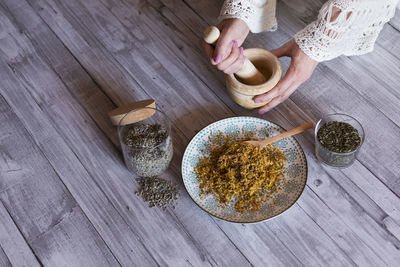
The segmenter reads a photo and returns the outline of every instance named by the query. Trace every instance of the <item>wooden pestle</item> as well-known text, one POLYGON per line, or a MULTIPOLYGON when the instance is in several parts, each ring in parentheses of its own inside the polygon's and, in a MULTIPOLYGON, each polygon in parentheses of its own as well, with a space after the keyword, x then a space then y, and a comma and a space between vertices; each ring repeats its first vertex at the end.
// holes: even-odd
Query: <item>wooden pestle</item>
MULTIPOLYGON (((259 85, 265 83, 267 80, 263 74, 259 71, 257 69, 252 63, 249 59, 246 58, 242 68, 237 72, 235 74, 245 83, 249 85, 259 85)), ((209 26, 204 32, 203 37, 205 42, 209 44, 214 45, 218 39, 220 35, 220 32, 218 28, 214 26, 209 26)))

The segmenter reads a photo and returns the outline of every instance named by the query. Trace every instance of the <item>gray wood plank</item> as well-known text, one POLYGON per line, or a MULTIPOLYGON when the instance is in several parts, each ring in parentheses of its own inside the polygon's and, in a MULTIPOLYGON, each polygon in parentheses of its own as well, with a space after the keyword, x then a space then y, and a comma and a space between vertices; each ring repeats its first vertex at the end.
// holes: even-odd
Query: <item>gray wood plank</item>
MULTIPOLYGON (((85 16, 86 18, 88 17, 86 16, 85 16)), ((84 23, 87 24, 89 23, 84 23)), ((90 22, 89 24, 91 24, 90 22)), ((117 28, 116 26, 115 28, 117 28)), ((103 16, 104 18, 104 15, 103 16)))
POLYGON ((0 201, 0 259, 0 266, 40 266, 40 265, 32 251, 7 211, 3 204, 0 201))
POLYGON ((393 17, 389 23, 389 25, 390 25, 397 30, 400 31, 400 7, 398 6, 396 10, 396 12, 394 18, 393 17))
MULTIPOLYGON (((36 93, 31 90, 32 85, 26 80, 16 80, 17 75, 4 67, 4 62, 0 73, 2 76, 2 88, 5 88, 7 93, 3 92, 14 107, 24 106, 24 110, 16 109, 17 116, 21 117, 28 130, 34 139, 40 146, 43 152, 66 185, 84 193, 78 195, 79 199, 79 203, 85 203, 84 208, 85 213, 91 220, 105 241, 112 249, 119 261, 125 265, 131 265, 133 263, 149 266, 153 266, 155 262, 133 230, 121 217, 114 207, 110 203, 105 195, 97 186, 80 162, 72 152, 50 123, 49 118, 53 118, 51 115, 43 119, 42 102, 36 93), (37 98, 32 99, 32 94, 37 98)), ((48 75, 49 73, 39 64, 31 64, 32 70, 37 73, 39 69, 43 75, 36 81, 41 86, 44 78, 46 84, 51 87, 55 86, 52 82, 55 78, 48 75)), ((65 125, 63 123, 61 131, 66 131, 65 125)), ((17 68, 9 67, 16 72, 17 68)), ((13 29, 13 25, 9 25, 9 29, 13 29)), ((6 55, 14 55, 11 53, 6 53, 6 55)))
MULTIPOLYGON (((390 193, 389 194, 391 193, 390 190, 386 190, 385 194, 386 193, 390 193)), ((179 10, 182 12, 182 13, 186 11, 182 11, 182 7, 181 9, 176 9, 179 10)), ((187 16, 192 18, 194 17, 190 15, 193 15, 191 14, 187 16)), ((166 14, 166 12, 163 12, 163 14, 166 14)), ((362 177, 361 175, 360 178, 362 177)), ((176 41, 175 43, 177 43, 176 41)), ((379 245, 378 243, 377 245, 379 245)), ((196 70, 197 72, 197 69, 196 70)), ((375 177, 374 178, 375 180, 375 177)), ((378 182, 379 184, 379 181, 378 182)), ((395 195, 394 196, 395 198, 395 195)))
MULTIPOLYGON (((201 220, 200 219, 200 221, 201 221, 201 220)), ((199 235, 199 234, 198 233, 198 235, 199 235)), ((272 245, 273 245, 273 244, 272 243, 272 245)), ((339 253, 340 253, 340 252, 339 251, 339 253)))
MULTIPOLYGON (((220 262, 228 261, 239 262, 237 258, 239 254, 235 248, 231 245, 228 246, 233 248, 228 250, 228 247, 226 243, 230 241, 220 231, 217 226, 213 226, 211 219, 206 217, 205 219, 200 220, 201 222, 205 220, 210 223, 210 220, 212 224, 204 225, 202 226, 211 234, 206 236, 200 232, 195 232, 191 234, 195 238, 200 240, 206 250, 215 258, 220 262), (215 245, 219 242, 224 242, 224 252, 223 254, 216 250, 215 245), (215 246, 210 246, 212 244, 215 246)), ((195 227, 197 228, 196 224, 199 224, 197 217, 193 217, 193 213, 197 211, 197 209, 193 209, 193 211, 186 211, 178 216, 183 216, 184 220, 184 225, 190 227, 195 227)), ((100 116, 96 116, 95 120, 98 120, 101 126, 106 125, 106 129, 108 124, 101 120, 100 116)), ((89 49, 85 55, 87 55, 89 60, 94 59, 90 54, 89 49)), ((186 203, 192 207, 192 203, 189 199, 186 203)), ((118 87, 124 88, 132 86, 123 85, 118 87)), ((85 106, 90 106, 90 103, 85 102, 85 106)), ((79 92, 75 91, 74 93, 78 94, 79 92)), ((50 51, 45 54, 52 53, 50 51)), ((103 81, 101 85, 105 85, 103 81)), ((97 93, 94 90, 93 94, 97 93)), ((93 110, 88 111, 93 113, 93 110)), ((105 115, 107 110, 104 110, 105 115)), ((181 221, 177 223, 182 224, 181 221)), ((114 135, 114 130, 112 134, 114 135)), ((88 68, 92 68, 91 66, 88 68)), ((58 73, 62 73, 61 71, 58 73)), ((68 73, 69 71, 65 71, 68 73)))
POLYGON ((1 247, 0 245, 0 266, 9 267, 11 267, 12 266, 7 256, 1 247))
MULTIPOLYGON (((47 133, 51 126, 48 122, 41 120, 37 120, 38 116, 42 111, 37 103, 28 103, 33 100, 31 96, 17 94, 17 97, 10 97, 13 101, 18 100, 17 103, 9 101, 16 106, 21 106, 18 103, 24 103, 26 110, 23 114, 28 117, 21 116, 21 111, 16 112, 24 119, 24 124, 30 126, 28 129, 30 134, 36 139, 40 137, 38 143, 44 153, 51 163, 57 167, 57 172, 62 178, 69 177, 80 179, 84 178, 88 179, 83 183, 75 183, 77 187, 84 189, 86 194, 79 197, 84 198, 95 199, 95 201, 86 201, 85 214, 89 216, 99 230, 103 239, 107 239, 107 245, 112 247, 117 256, 119 261, 126 265, 130 265, 134 262, 147 266, 153 266, 151 255, 147 254, 143 246, 135 235, 132 236, 132 229, 121 218, 117 212, 111 207, 102 193, 91 180, 89 176, 76 158, 72 157, 62 140, 55 131, 47 133), (50 152, 45 149, 49 147, 53 149, 50 152), (31 126, 28 122, 35 122, 31 126), (63 150, 59 149, 64 146, 63 150), (64 162, 68 162, 67 166, 64 162)), ((16 81, 11 73, 4 68, 1 68, 2 85, 10 90, 7 94, 11 95, 11 92, 17 92, 21 93, 26 85, 20 84, 16 81)), ((69 200, 66 204, 64 200, 60 205, 55 205, 59 209, 63 207, 67 204, 71 206, 66 212, 66 221, 63 216, 57 218, 61 219, 62 224, 58 223, 58 219, 51 220, 56 226, 53 234, 50 230, 49 237, 50 239, 52 234, 56 235, 59 227, 64 227, 64 222, 71 220, 79 220, 76 210, 69 200)), ((35 226, 21 209, 20 213, 21 223, 27 223, 27 227, 35 226)), ((64 234, 63 237, 68 239, 90 238, 86 235, 81 235, 86 232, 83 230, 76 233, 70 237, 64 234)), ((86 227, 77 223, 68 227, 75 228, 86 227)), ((33 195, 42 192, 37 188, 32 188, 37 191, 33 195)), ((97 240, 92 238, 86 241, 90 243, 97 240)), ((14 188, 20 195, 25 193, 14 188)), ((58 198, 65 198, 65 194, 61 194, 58 198)), ((38 244, 39 247, 47 243, 38 244)), ((67 242, 65 246, 72 245, 67 242)), ((44 235, 44 240, 48 237, 44 235)), ((86 262, 83 258, 81 262, 86 262)), ((53 237, 58 240, 57 236, 53 237)), ((35 231, 35 227, 31 230, 35 231)), ((62 260, 61 256, 58 260, 62 260)))
MULTIPOLYGON (((56 67, 57 70, 60 75, 64 78, 68 78, 67 76, 63 75, 63 71, 65 71, 68 73, 72 71, 70 71, 65 69, 65 67, 62 69, 56 67)), ((55 52, 54 49, 54 43, 52 43, 52 46, 53 50, 48 49, 50 50, 45 54, 53 53, 59 55, 60 51, 55 52)), ((222 234, 224 233, 218 233, 215 238, 219 238, 223 240, 227 238, 222 234)), ((97 115, 96 119, 103 122, 100 124, 108 126, 109 122, 104 124, 104 120, 103 120, 98 116, 97 115)), ((72 87, 74 84, 67 80, 66 79, 66 83, 72 87)), ((233 260, 238 256, 233 255, 232 254, 231 260, 233 260)), ((91 95, 96 94, 96 91, 93 91, 93 94, 87 92, 88 96, 89 94, 91 95)), ((85 106, 91 106, 90 103, 85 102, 85 106)), ((94 112, 96 115, 97 111, 96 110, 92 110, 89 112, 94 112)), ((75 90, 74 93, 79 94, 79 90, 75 90)), ((104 115, 106 116, 106 114, 107 110, 103 110, 104 115)), ((208 243, 212 241, 211 240, 207 239, 209 240, 204 240, 208 243)), ((237 250, 235 249, 232 251, 236 253, 234 254, 237 254, 237 250)), ((212 228, 210 228, 209 231, 212 232, 212 230, 216 231, 212 228)), ((218 231, 220 231, 217 227, 213 227, 218 231)), ((98 106, 98 100, 97 103, 92 104, 98 106)), ((53 65, 57 66, 56 61, 53 65)), ((52 59, 53 58, 51 56, 50 59, 52 59)), ((70 64, 74 62, 69 62, 70 64)), ((225 246, 225 251, 226 249, 226 244, 225 246)), ((53 59, 56 59, 55 56, 53 59)), ((101 105, 102 107, 105 105, 101 105)), ((114 131, 113 129, 113 133, 114 135, 114 131)), ((40 38, 37 39, 40 40, 40 38)), ((42 44, 45 45, 45 43, 42 44)), ((76 62, 75 65, 77 65, 76 62)), ((76 79, 76 74, 75 77, 76 79)))
MULTIPOLYGON (((353 168, 339 172, 320 167, 313 156, 312 136, 309 132, 300 138, 313 171, 306 191, 296 206, 289 212, 269 223, 253 226, 233 225, 213 219, 196 209, 188 198, 183 198, 178 211, 170 211, 164 216, 155 212, 142 220, 133 218, 124 205, 135 206, 131 194, 136 187, 124 172, 115 171, 121 165, 109 162, 106 166, 114 171, 94 170, 110 158, 105 155, 116 153, 98 131, 86 130, 84 119, 94 128, 91 118, 115 145, 116 139, 112 127, 104 121, 107 109, 131 99, 138 99, 151 96, 173 117, 178 128, 174 133, 180 138, 172 168, 165 176, 175 182, 179 176, 179 159, 188 140, 200 128, 217 119, 236 114, 253 114, 235 106, 224 91, 223 76, 215 72, 207 63, 197 45, 201 30, 207 23, 192 11, 198 12, 209 23, 215 20, 221 1, 188 1, 190 7, 179 1, 151 1, 154 7, 148 6, 142 8, 142 16, 137 16, 141 4, 136 2, 102 1, 109 11, 99 2, 74 1, 66 4, 58 1, 31 1, 35 9, 110 98, 104 96, 80 68, 63 66, 63 58, 68 64, 77 65, 62 49, 52 49, 39 39, 51 36, 46 30, 34 30, 38 21, 27 27, 33 15, 25 12, 26 6, 12 5, 14 14, 27 17, 24 21, 29 41, 19 39, 16 30, 12 35, 24 49, 14 49, 13 45, 6 47, 6 51, 18 59, 6 60, 23 81, 15 82, 34 87, 32 93, 40 105, 31 110, 45 109, 42 114, 31 117, 26 114, 18 114, 30 129, 37 129, 33 121, 38 119, 52 130, 46 133, 55 134, 58 130, 82 163, 99 183, 125 220, 140 228, 140 235, 148 237, 152 233, 142 225, 156 215, 158 221, 167 220, 167 225, 176 224, 179 231, 186 231, 186 237, 210 263, 231 263, 237 260, 247 262, 237 253, 242 253, 254 265, 298 265, 302 262, 310 265, 343 264, 375 265, 394 264, 398 261, 399 214, 398 196, 389 189, 397 188, 396 181, 392 179, 397 170, 395 161, 390 161, 396 169, 384 172, 385 164, 372 172, 367 168, 387 161, 390 155, 373 163, 379 156, 370 156, 353 168), (32 65, 38 65, 47 72, 56 72, 72 94, 62 93, 58 85, 54 93, 32 76, 32 65), (63 133, 57 119, 74 124, 79 117, 84 117, 72 129, 80 133, 63 133), (40 58, 47 60, 53 71, 29 58, 32 50, 41 51, 40 58), (86 143, 91 143, 95 146, 106 147, 104 154, 86 143), (89 104, 86 110, 80 109, 73 99, 74 96, 81 105, 89 104), (199 227, 216 235, 205 236, 199 227), (222 245, 229 245, 229 251, 219 249, 222 245), (222 254, 236 257, 232 259, 223 259, 222 254), (63 97, 68 104, 61 103, 57 98, 63 97), (100 155, 98 159, 90 159, 93 154, 100 155), (152 63, 141 69, 141 63, 152 63), (110 178, 123 182, 104 181, 110 178), (317 186, 310 181, 321 181, 317 186), (160 91, 165 85, 169 91, 160 91), (230 239, 240 251, 234 249, 230 239)), ((371 106, 362 110, 364 119, 373 114, 381 123, 370 123, 370 127, 385 127, 389 129, 388 144, 395 144, 396 117, 395 86, 396 77, 395 68, 390 68, 388 74, 395 73, 384 83, 385 93, 381 96, 361 90, 353 84, 358 80, 334 70, 344 66, 348 70, 367 61, 356 62, 352 61, 339 65, 319 67, 318 76, 322 77, 328 67, 328 77, 307 85, 318 89, 305 94, 301 93, 263 117, 289 127, 308 119, 316 120, 320 114, 332 110, 345 109, 349 107, 323 107, 325 103, 339 102, 339 98, 325 97, 318 94, 337 82, 347 89, 340 91, 347 93, 350 85, 351 94, 361 106, 371 106), (315 99, 324 101, 319 105, 313 106, 315 99), (389 100, 387 107, 382 105, 389 100), (377 109, 383 113, 377 115, 377 109)), ((301 25, 286 12, 279 22, 284 31, 249 37, 249 46, 275 47, 289 38, 293 30, 301 25)), ((45 146, 44 139, 35 134, 34 139, 52 155, 55 151, 45 146)), ((386 58, 378 63, 388 62, 390 66, 396 66, 396 60, 383 50, 386 58)), ((159 262, 176 263, 167 256, 154 253, 159 262)), ((309 20, 316 14, 310 7, 308 1, 304 8, 309 20)), ((67 186, 77 197, 86 192, 73 187, 68 181, 67 186)), ((378 78, 366 76, 366 84, 376 85, 378 78)), ((152 243, 158 241, 146 241, 152 251, 160 247, 152 243)), ((27 94, 23 93, 24 100, 34 105, 27 94)), ((54 80, 53 73, 40 78, 54 80)), ((280 4, 278 12, 285 11, 287 6, 280 4)), ((372 59, 364 71, 371 71, 372 59)), ((199 264, 196 256, 187 260, 199 264)), ((7 90, 7 97, 17 96, 12 92, 7 90)), ((145 209, 138 207, 140 213, 148 213, 145 209)), ((95 217, 89 211, 89 219, 95 217)), ((114 243, 114 251, 120 251, 114 243)), ((376 145, 372 143, 368 151, 376 145)))
MULTIPOLYGON (((101 152, 102 158, 99 162, 95 161, 96 166, 90 166, 91 171, 97 172, 96 177, 100 177, 108 183, 114 179, 115 185, 110 184, 103 187, 107 190, 114 190, 114 192, 109 194, 110 196, 121 199, 118 191, 122 191, 123 201, 115 201, 117 205, 122 209, 121 213, 126 213, 127 220, 131 221, 134 227, 139 227, 145 241, 150 244, 155 256, 161 261, 172 265, 186 263, 186 260, 196 265, 205 264, 210 261, 216 261, 211 257, 204 252, 207 248, 206 244, 198 244, 185 229, 181 229, 176 220, 165 221, 164 214, 161 210, 156 216, 148 212, 145 216, 138 216, 142 213, 146 213, 148 209, 144 203, 140 202, 136 204, 129 204, 134 197, 133 193, 138 186, 132 181, 131 176, 126 170, 118 171, 121 167, 120 157, 115 154, 115 150, 108 144, 108 140, 101 134, 99 138, 102 143, 99 147, 106 146, 106 152, 101 152), (98 167, 102 161, 107 162, 111 158, 103 159, 108 153, 113 153, 112 166, 106 166, 99 174, 98 167), (126 208, 127 204, 137 213, 129 212, 126 208), (126 183, 118 181, 118 176, 122 176, 126 183), (155 225, 150 225, 148 222, 153 220, 155 225), (167 246, 170 254, 164 252, 167 246), (176 258, 178 251, 181 256, 176 258), (174 247, 170 244, 178 244, 174 247), (169 231, 165 232, 166 227, 169 231), (126 184, 130 185, 128 189, 126 184), (159 233, 154 235, 155 231, 159 233)), ((244 258, 222 233, 216 226, 207 228, 211 230, 216 229, 217 235, 211 239, 202 235, 203 242, 221 244, 219 247, 225 251, 230 247, 232 252, 230 257, 225 260, 223 253, 213 252, 220 257, 219 262, 232 261, 245 264, 247 262, 244 258)), ((69 90, 62 90, 58 93, 65 94, 64 99, 70 98, 73 99, 70 95, 66 93, 69 90)), ((91 119, 85 116, 80 122, 84 124, 91 119)), ((87 155, 83 155, 85 163, 90 160, 87 155)), ((19 69, 18 64, 13 64, 15 70, 19 69)), ((76 120, 77 119, 73 116, 68 119, 76 120)), ((96 146, 89 149, 99 149, 96 146)), ((80 149, 79 154, 84 153, 80 149)), ((34 66, 41 66, 39 63, 34 66)), ((32 77, 35 77, 33 70, 32 77)), ((27 69, 23 69, 24 74, 27 69)), ((99 135, 96 131, 93 133, 99 135)), ((79 146, 85 148, 85 145, 79 146)), ((194 206, 190 205, 191 209, 194 206)), ((209 222, 212 219, 208 218, 209 222)), ((92 142, 91 139, 88 143, 92 142)), ((109 123, 107 119, 106 123, 109 123)), ((99 154, 98 152, 93 154, 99 154)))
POLYGON ((1 184, 0 193, 1 202, 0 211, 5 220, 2 226, 2 248, 7 248, 7 254, 14 265, 27 266, 37 264, 31 253, 27 253, 28 246, 16 232, 13 225, 8 225, 11 216, 37 257, 46 266, 78 266, 82 264, 86 266, 118 266, 118 263, 73 198, 65 188, 48 162, 33 142, 21 123, 1 96, 0 105, 2 109, 0 116, 1 129, 0 173, 3 179, 1 184), (9 244, 4 243, 6 240, 9 244))
MULTIPOLYGON (((379 192, 382 193, 389 194, 391 193, 389 189, 388 191, 386 188, 386 192, 382 191, 384 192, 379 192)), ((187 11, 184 11, 186 10, 182 11, 182 8, 180 8, 176 10, 180 10, 182 14, 183 13, 187 11)), ((187 16, 193 18, 193 16, 190 16, 193 14, 190 14, 187 16)), ((398 198, 394 195, 391 196, 395 197, 396 200, 398 198)), ((379 196, 379 193, 376 193, 378 194, 374 194, 377 196, 379 196)), ((165 14, 168 12, 163 12, 163 14, 165 14)), ((375 176, 374 179, 376 179, 375 176)), ((377 181, 378 183, 380 182, 378 181, 377 181)), ((198 70, 197 68, 196 71, 198 70)), ((362 177, 361 175, 360 178, 362 177)), ((175 43, 177 43, 176 41, 175 43)), ((181 30, 181 27, 180 28, 181 30)))

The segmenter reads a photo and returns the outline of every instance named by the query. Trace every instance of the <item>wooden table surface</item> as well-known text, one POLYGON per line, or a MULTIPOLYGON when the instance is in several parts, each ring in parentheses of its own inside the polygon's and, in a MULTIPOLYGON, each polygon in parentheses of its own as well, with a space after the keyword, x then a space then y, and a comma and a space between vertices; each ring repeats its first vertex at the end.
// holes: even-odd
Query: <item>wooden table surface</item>
MULTIPOLYGON (((0 266, 210 266, 249 266, 399 266, 400 254, 400 11, 384 28, 373 52, 359 57, 341 57, 318 65, 311 79, 303 85, 285 102, 261 117, 289 129, 307 121, 317 122, 324 114, 340 112, 350 114, 360 120, 366 131, 366 138, 356 162, 349 168, 338 170, 322 166, 314 155, 313 132, 309 131, 297 137, 307 156, 309 171, 307 186, 299 201, 281 216, 267 222, 249 225, 228 223, 210 216, 195 205, 184 190, 180 170, 182 155, 190 139, 202 128, 219 119, 242 115, 257 116, 256 111, 245 110, 234 103, 224 90, 224 76, 209 65, 199 45, 202 30, 208 25, 215 23, 222 1, 172 0, 0 0, 0 266), (152 98, 174 123, 174 159, 169 169, 162 177, 179 184, 181 195, 176 209, 151 209, 134 193, 139 185, 123 164, 116 131, 106 116, 109 111, 125 103, 152 98)), ((276 48, 316 17, 323 0, 278 0, 278 32, 249 35, 244 47, 276 48)), ((285 70, 290 60, 285 57, 282 61, 285 70)))

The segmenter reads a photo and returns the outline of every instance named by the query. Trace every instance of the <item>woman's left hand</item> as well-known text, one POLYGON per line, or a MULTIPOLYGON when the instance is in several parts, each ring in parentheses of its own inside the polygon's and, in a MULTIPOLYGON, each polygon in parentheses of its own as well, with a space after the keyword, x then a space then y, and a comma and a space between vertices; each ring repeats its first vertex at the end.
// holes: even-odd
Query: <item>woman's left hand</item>
POLYGON ((302 83, 309 79, 317 65, 319 63, 309 57, 301 50, 293 39, 271 52, 278 57, 286 56, 291 57, 291 63, 285 75, 278 83, 275 87, 268 92, 262 95, 257 95, 253 101, 257 103, 271 101, 259 109, 258 113, 263 114, 287 99, 302 83))

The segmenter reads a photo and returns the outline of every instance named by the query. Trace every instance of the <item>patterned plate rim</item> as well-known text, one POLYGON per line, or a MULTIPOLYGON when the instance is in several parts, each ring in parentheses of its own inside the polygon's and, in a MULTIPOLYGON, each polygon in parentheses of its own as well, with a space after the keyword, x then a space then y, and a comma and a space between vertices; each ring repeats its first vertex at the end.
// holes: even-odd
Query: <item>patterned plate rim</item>
POLYGON ((236 117, 231 117, 219 120, 206 126, 199 131, 191 140, 186 147, 182 158, 181 169, 181 173, 184 186, 185 190, 194 203, 202 210, 208 214, 212 216, 221 220, 233 223, 242 224, 252 224, 265 222, 279 216, 285 212, 293 206, 298 200, 303 193, 307 183, 308 179, 308 165, 307 158, 301 145, 294 136, 289 138, 293 138, 294 142, 299 146, 305 160, 305 164, 306 174, 305 181, 301 189, 301 192, 295 200, 288 207, 277 214, 271 217, 264 219, 256 221, 242 221, 244 222, 230 220, 217 215, 211 213, 200 205, 191 195, 188 190, 184 179, 183 178, 184 167, 183 163, 185 158, 187 155, 189 146, 192 144, 198 135, 200 135, 202 131, 208 128, 213 126, 214 124, 221 123, 222 121, 236 118, 251 119, 259 120, 270 123, 279 127, 285 131, 288 131, 278 124, 260 118, 248 116, 234 116, 236 117))

